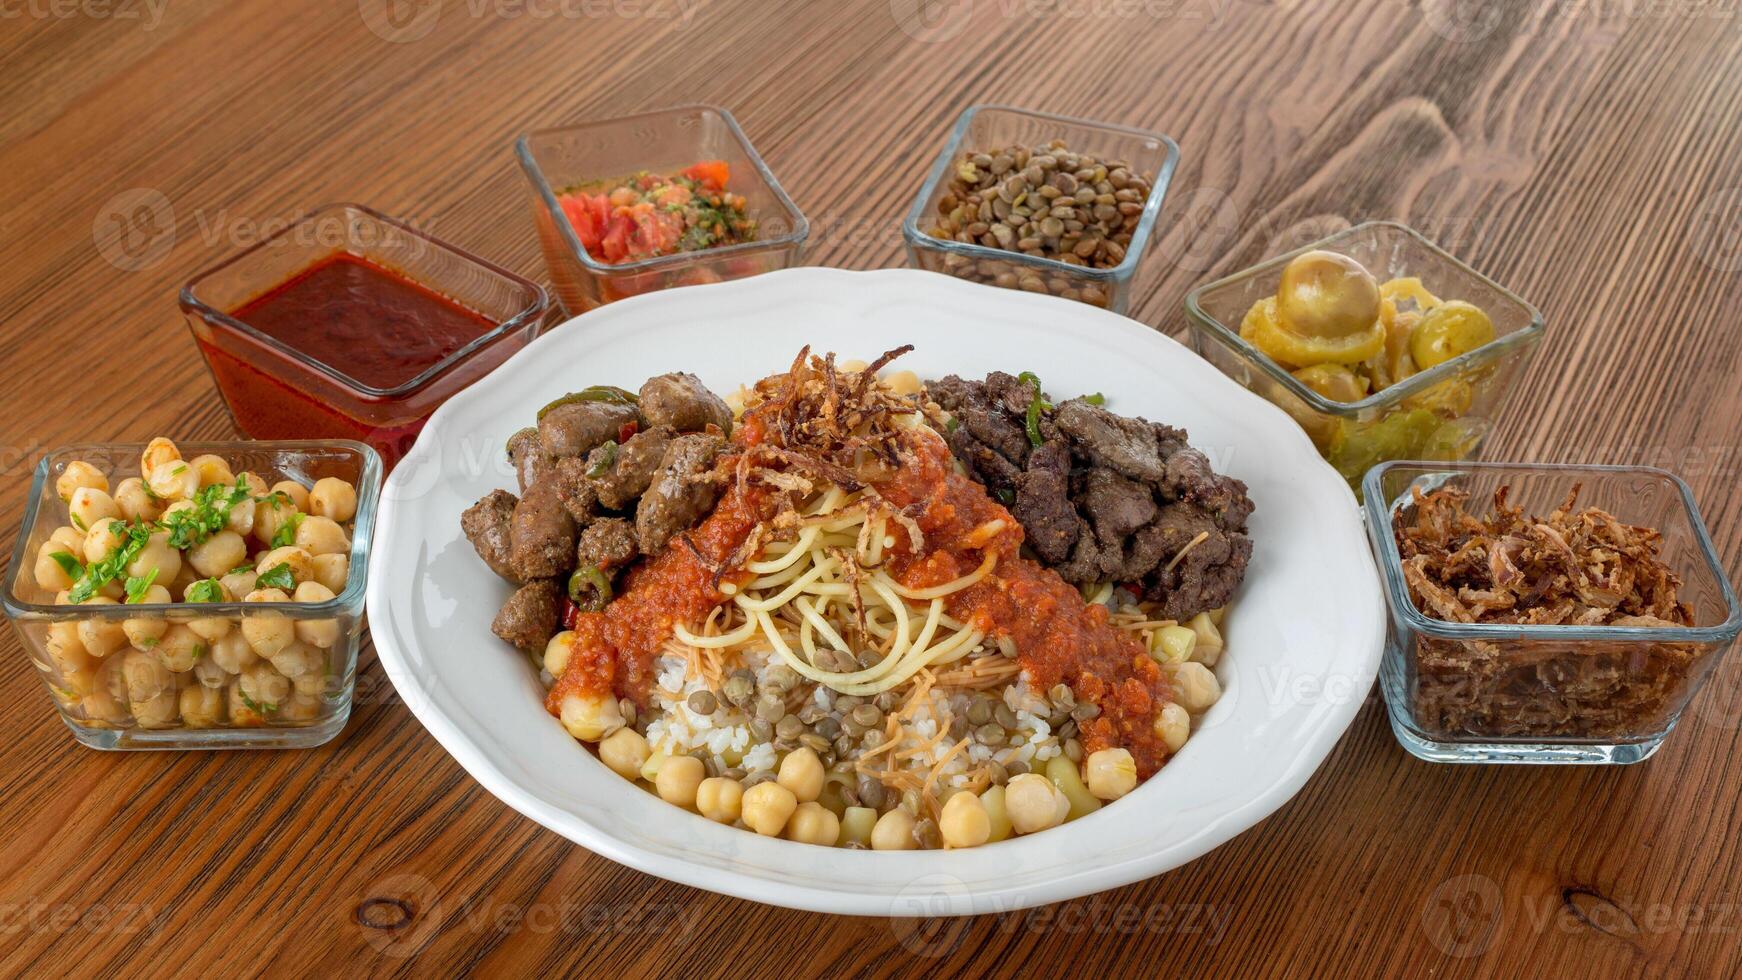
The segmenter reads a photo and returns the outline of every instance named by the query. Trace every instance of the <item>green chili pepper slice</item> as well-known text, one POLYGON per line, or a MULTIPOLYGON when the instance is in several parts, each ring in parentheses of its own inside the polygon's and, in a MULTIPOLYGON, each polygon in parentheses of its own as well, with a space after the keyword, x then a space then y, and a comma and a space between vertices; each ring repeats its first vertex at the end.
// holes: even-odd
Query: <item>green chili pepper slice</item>
POLYGON ((586 475, 590 478, 598 478, 603 476, 614 467, 617 457, 618 444, 614 441, 608 441, 600 446, 604 451, 600 458, 587 468, 586 475))
POLYGON ((615 386, 591 386, 581 391, 567 394, 545 405, 536 415, 540 421, 549 411, 564 405, 585 402, 603 402, 624 405, 636 405, 640 401, 636 394, 615 386))
POLYGON ((601 610, 611 601, 613 593, 609 578, 597 566, 587 565, 576 569, 570 577, 567 588, 568 597, 586 612, 595 612, 601 610), (593 588, 593 597, 582 604, 582 591, 589 586, 593 588))

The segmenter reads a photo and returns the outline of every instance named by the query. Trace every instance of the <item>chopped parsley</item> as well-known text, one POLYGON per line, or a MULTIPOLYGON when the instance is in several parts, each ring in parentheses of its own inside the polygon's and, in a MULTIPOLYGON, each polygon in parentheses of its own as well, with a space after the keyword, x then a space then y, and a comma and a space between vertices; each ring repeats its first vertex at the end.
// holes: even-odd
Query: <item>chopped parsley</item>
POLYGON ((295 543, 295 537, 297 530, 306 516, 300 511, 289 516, 276 530, 270 542, 273 548, 279 548, 291 546, 295 543))
POLYGON ((268 714, 278 711, 276 703, 267 703, 263 704, 255 702, 247 695, 238 690, 238 694, 246 707, 259 714, 268 714))
POLYGON ((215 578, 208 578, 191 583, 184 591, 184 601, 195 603, 210 603, 223 601, 224 592, 220 582, 215 578))
POLYGON ((80 531, 88 531, 89 529, 85 523, 75 512, 69 515, 70 522, 80 531))
POLYGON ((76 580, 84 574, 84 566, 70 553, 64 551, 50 552, 50 556, 69 578, 76 580))
POLYGON ((288 563, 281 563, 259 575, 256 581, 256 588, 278 588, 287 592, 293 591, 296 585, 292 571, 288 563))
POLYGON ((84 573, 69 592, 69 599, 75 605, 88 600, 106 585, 117 579, 146 546, 152 532, 152 526, 143 522, 130 524, 114 521, 108 525, 109 530, 119 541, 116 547, 102 560, 86 567, 84 573))
POLYGON ((127 604, 138 604, 144 601, 144 597, 158 576, 160 570, 154 566, 146 576, 130 576, 125 579, 124 587, 127 604))
POLYGON ((226 527, 232 508, 250 498, 250 493, 245 485, 229 487, 219 484, 213 484, 200 489, 193 499, 194 506, 173 512, 165 516, 160 525, 170 533, 169 544, 178 549, 186 549, 202 543, 212 535, 226 527))

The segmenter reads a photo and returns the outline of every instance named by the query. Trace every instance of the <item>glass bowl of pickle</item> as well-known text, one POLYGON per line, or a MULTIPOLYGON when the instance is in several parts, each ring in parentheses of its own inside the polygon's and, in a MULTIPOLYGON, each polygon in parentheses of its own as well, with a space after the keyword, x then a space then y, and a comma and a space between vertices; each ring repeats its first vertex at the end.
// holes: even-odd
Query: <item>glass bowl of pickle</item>
POLYGON ((1452 460, 1475 459, 1509 392, 1516 373, 1542 337, 1543 319, 1533 306, 1400 223, 1383 221, 1361 224, 1191 291, 1186 298, 1194 349, 1228 375, 1280 407, 1300 424, 1322 454, 1359 496, 1361 476, 1372 466, 1391 459, 1452 460))

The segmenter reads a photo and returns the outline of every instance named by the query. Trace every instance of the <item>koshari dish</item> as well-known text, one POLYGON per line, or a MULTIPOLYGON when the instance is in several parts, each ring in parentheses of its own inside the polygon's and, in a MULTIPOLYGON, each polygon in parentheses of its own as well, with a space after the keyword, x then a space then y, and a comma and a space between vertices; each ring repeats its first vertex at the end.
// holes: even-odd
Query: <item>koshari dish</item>
POLYGON ((35 584, 61 606, 141 605, 138 616, 58 621, 50 624, 45 648, 53 669, 51 683, 67 710, 87 725, 112 728, 201 728, 307 724, 328 713, 329 656, 346 641, 340 621, 271 613, 265 603, 325 603, 346 590, 357 494, 353 484, 330 476, 308 485, 286 478, 269 485, 261 474, 235 471, 223 457, 205 454, 185 461, 174 441, 157 437, 142 452, 139 474, 111 486, 103 470, 84 461, 69 462, 55 484, 69 520, 39 546, 33 572, 35 584), (198 615, 202 604, 238 602, 263 604, 260 612, 241 615, 198 615))
POLYGON ((878 373, 906 347, 865 366, 801 352, 791 367, 723 401, 686 373, 651 378, 635 393, 599 385, 557 400, 509 444, 522 492, 495 491, 462 516, 463 529, 491 568, 517 586, 492 628, 543 668, 547 710, 616 772, 709 819, 800 842, 884 850, 975 846, 1074 820, 1130 792, 1184 746, 1194 720, 1218 700, 1222 610, 1245 571, 1247 498, 1239 482, 1215 475, 1178 430, 1112 414, 1094 397, 1054 403, 1026 379, 1020 409, 1065 486, 991 486, 959 457, 985 449, 944 435, 970 427, 990 438, 999 432, 985 405, 943 407, 1007 376, 924 385, 910 372, 878 373), (1069 514, 1099 546, 1050 555, 1029 546, 1026 526, 1069 514), (1131 575, 1111 559, 1158 537, 1179 546, 1131 575), (1113 484, 1114 465, 1139 472, 1113 484))
MULTIPOLYGON (((1446 486, 1426 494, 1414 489, 1412 513, 1396 510, 1393 529, 1411 599, 1424 615, 1454 623, 1662 628, 1693 625, 1693 610, 1677 596, 1681 582, 1661 557, 1658 531, 1626 524, 1595 506, 1576 509, 1578 487, 1547 517, 1528 516, 1508 502, 1508 487, 1496 490, 1491 514, 1470 514, 1467 492, 1446 486)), ((1455 736, 1597 738, 1620 737, 1661 726, 1693 675, 1702 648, 1686 643, 1616 644, 1571 641, 1499 644, 1423 636, 1416 643, 1414 700, 1417 719, 1431 730, 1455 736)))

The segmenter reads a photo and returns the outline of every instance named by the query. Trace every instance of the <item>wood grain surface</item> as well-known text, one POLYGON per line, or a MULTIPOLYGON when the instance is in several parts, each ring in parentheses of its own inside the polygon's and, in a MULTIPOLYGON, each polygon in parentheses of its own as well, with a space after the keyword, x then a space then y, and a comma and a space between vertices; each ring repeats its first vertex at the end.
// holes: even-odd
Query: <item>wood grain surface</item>
MULTIPOLYGON (((1492 458, 1666 464, 1692 483, 1733 578, 1742 567, 1742 125, 1742 13, 1733 2, 1600 0, 1022 0, 755 2, 748 0, 0 0, 0 325, 0 549, 10 553, 32 466, 45 448, 76 441, 227 437, 234 431, 175 306, 179 284, 303 210, 336 199, 370 204, 537 279, 545 277, 510 143, 522 130, 697 100, 730 106, 813 224, 809 263, 860 269, 901 265, 899 222, 954 117, 968 104, 999 101, 1161 130, 1177 138, 1184 157, 1130 310, 1136 319, 1177 334, 1190 286, 1358 219, 1395 218, 1416 226, 1541 307, 1549 334, 1501 423, 1492 458)), ((666 883, 612 864, 527 821, 483 791, 413 720, 366 649, 353 722, 336 743, 303 753, 100 754, 74 745, 10 629, 1 641, 0 973, 154 974, 904 974, 914 970, 1052 975, 1736 975, 1742 968, 1742 664, 1726 662, 1662 751, 1643 766, 1601 769, 1458 768, 1414 762, 1394 742, 1372 698, 1339 746, 1292 803, 1211 855, 1167 875, 1079 901, 982 919, 907 922, 782 911, 666 883)))

